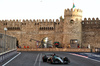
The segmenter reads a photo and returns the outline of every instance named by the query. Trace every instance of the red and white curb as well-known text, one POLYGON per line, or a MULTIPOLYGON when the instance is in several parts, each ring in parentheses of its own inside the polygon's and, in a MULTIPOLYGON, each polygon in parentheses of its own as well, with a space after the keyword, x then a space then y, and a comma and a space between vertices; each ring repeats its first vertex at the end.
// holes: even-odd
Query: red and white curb
POLYGON ((73 53, 69 53, 72 55, 79 56, 84 58, 88 58, 88 56, 85 56, 73 53))

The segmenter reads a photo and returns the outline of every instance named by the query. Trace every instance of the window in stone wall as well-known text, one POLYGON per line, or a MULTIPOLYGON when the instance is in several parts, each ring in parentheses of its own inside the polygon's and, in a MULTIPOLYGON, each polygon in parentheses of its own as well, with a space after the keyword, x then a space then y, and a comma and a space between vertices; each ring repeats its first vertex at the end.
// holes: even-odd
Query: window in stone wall
POLYGON ((85 22, 88 24, 89 24, 89 22, 85 22))
POLYGON ((94 23, 97 24, 97 22, 94 23))
POLYGON ((53 31, 53 26, 52 29, 53 31))
POLYGON ((39 25, 39 23, 36 24, 39 25))
POLYGON ((8 30, 20 30, 20 27, 7 27, 8 30))
POLYGON ((36 26, 36 23, 35 24, 36 26))
POLYGON ((46 26, 46 30, 49 30, 47 28, 46 26))
POLYGON ((92 24, 93 24, 93 22, 89 22, 92 24))
POLYGON ((40 30, 43 30, 43 26, 42 29, 40 30))
POLYGON ((3 23, 3 25, 7 25, 7 23, 3 23))
POLYGON ((15 30, 17 30, 17 27, 15 27, 15 30))
POLYGON ((45 31, 45 26, 44 29, 45 31))
POLYGON ((6 29, 11 30, 12 30, 12 27, 10 27, 6 29))
POLYGON ((17 27, 17 30, 20 30, 20 27, 17 27))
POLYGON ((41 31, 41 26, 40 29, 41 31))
POLYGON ((14 30, 14 27, 12 27, 12 30, 14 30))
POLYGON ((26 25, 26 23, 22 23, 22 25, 26 25))
POLYGON ((49 31, 49 26, 48 29, 49 31))
POLYGON ((84 24, 84 22, 81 23, 84 24))
POLYGON ((41 27, 38 29, 43 30, 54 30, 54 28, 52 27, 41 27))
POLYGON ((9 30, 11 28, 6 28, 9 30))
POLYGON ((73 24, 74 22, 75 21, 71 19, 70 22, 70 24, 73 24))
POLYGON ((50 29, 51 31, 51 26, 50 29))

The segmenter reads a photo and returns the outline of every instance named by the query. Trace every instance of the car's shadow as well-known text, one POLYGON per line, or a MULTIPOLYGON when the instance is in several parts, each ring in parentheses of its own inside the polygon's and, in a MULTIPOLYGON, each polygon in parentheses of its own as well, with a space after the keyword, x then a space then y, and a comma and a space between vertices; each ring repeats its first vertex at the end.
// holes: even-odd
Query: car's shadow
POLYGON ((66 64, 57 63, 53 63, 51 64, 46 62, 42 62, 49 65, 54 65, 58 66, 65 65, 70 65, 70 63, 66 64))

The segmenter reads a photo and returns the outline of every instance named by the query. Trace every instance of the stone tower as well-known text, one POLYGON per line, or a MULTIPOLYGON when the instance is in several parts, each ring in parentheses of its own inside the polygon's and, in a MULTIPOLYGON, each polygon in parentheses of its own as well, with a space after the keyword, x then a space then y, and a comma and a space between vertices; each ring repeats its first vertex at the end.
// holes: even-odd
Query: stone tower
POLYGON ((78 9, 70 9, 72 10, 68 9, 66 10, 65 8, 64 15, 64 20, 63 33, 64 37, 63 38, 63 44, 67 45, 65 46, 71 45, 72 42, 70 41, 75 40, 77 43, 78 44, 81 46, 81 37, 82 29, 81 31, 82 27, 81 29, 82 25, 81 27, 82 17, 82 10, 78 9))

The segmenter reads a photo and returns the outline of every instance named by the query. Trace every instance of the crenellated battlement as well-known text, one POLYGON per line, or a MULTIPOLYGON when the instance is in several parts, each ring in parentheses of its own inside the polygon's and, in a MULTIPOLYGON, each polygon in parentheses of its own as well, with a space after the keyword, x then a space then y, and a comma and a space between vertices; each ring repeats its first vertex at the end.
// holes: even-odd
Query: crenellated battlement
POLYGON ((21 20, 15 19, 17 20, 13 19, 14 20, 9 19, 11 20, 0 20, 0 22, 21 22, 21 20))
MULTIPOLYGON (((27 20, 29 19, 24 20, 26 19, 21 20, 15 19, 17 20, 12 19, 14 20, 0 20, 0 22, 55 22, 54 19, 44 19, 46 20, 42 19, 43 20, 39 19, 35 20, 36 19, 31 20, 33 19, 27 20)), ((56 19, 56 22, 60 22, 59 19, 56 19)))
POLYGON ((75 9, 71 8, 73 9, 68 9, 66 10, 65 8, 64 15, 65 16, 72 16, 70 17, 74 16, 78 16, 82 17, 82 10, 80 9, 75 9))
POLYGON ((23 26, 24 25, 33 24, 34 22, 34 25, 40 25, 41 23, 41 26, 43 22, 43 25, 48 25, 46 24, 51 25, 52 25, 56 22, 58 24, 60 22, 59 19, 53 20, 55 19, 44 19, 46 20, 42 19, 43 20, 39 19, 35 20, 36 19, 31 20, 33 19, 27 20, 29 19, 17 20, 19 19, 13 20, 15 19, 11 20, 0 20, 0 22, 7 26, 8 25, 10 24, 11 26, 11 24, 16 25, 16 24, 19 25, 17 24, 22 25, 20 24, 21 22, 23 26))
POLYGON ((85 24, 99 24, 100 21, 99 18, 84 18, 84 20, 82 22, 83 26, 85 24))
POLYGON ((83 22, 84 20, 84 22, 87 21, 96 21, 94 20, 98 21, 100 19, 98 18, 94 19, 96 18, 84 18, 83 22))

